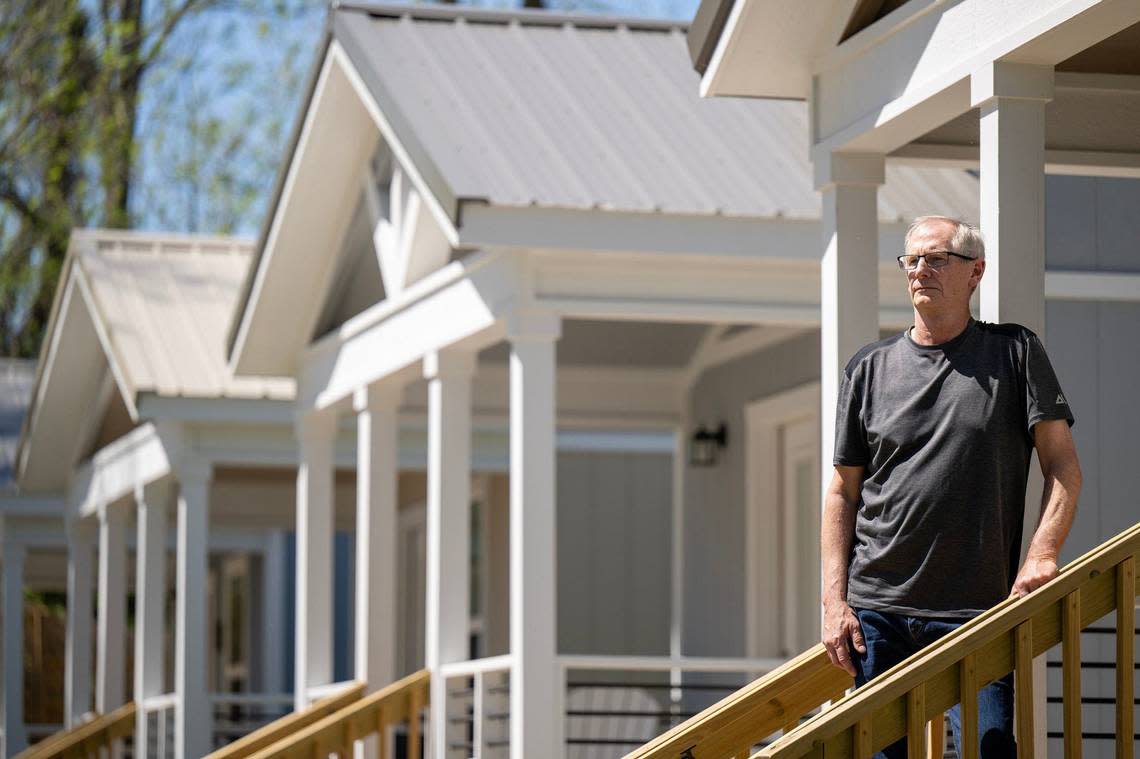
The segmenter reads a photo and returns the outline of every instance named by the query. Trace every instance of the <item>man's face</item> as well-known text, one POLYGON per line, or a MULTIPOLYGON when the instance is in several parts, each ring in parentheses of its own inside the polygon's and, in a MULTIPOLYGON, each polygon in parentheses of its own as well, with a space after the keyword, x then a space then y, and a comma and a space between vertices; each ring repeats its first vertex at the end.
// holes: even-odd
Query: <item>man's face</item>
MULTIPOLYGON (((923 258, 914 270, 906 272, 910 298, 914 307, 924 313, 956 312, 967 308, 972 291, 980 280, 985 267, 984 259, 970 261, 950 255, 949 264, 939 269, 931 268, 923 258)), ((907 253, 919 255, 939 251, 959 252, 952 249, 951 244, 954 228, 951 224, 939 221, 925 223, 913 233, 907 253)))

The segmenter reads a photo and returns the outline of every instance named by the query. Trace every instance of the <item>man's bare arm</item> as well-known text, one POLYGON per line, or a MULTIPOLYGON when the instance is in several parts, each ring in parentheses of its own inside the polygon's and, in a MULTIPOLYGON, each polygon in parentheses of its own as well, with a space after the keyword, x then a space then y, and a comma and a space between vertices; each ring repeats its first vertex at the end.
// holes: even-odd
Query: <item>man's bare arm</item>
POLYGON ((1026 558, 1014 583, 1012 595, 1022 597, 1047 582, 1058 574, 1058 563, 1060 551, 1074 520, 1082 481, 1080 466, 1068 423, 1064 420, 1046 420, 1034 425, 1034 437, 1044 481, 1040 520, 1029 547, 1026 558))
POLYGON ((852 648, 863 654, 866 650, 859 622, 847 602, 847 585, 850 553, 854 539, 855 521, 864 473, 864 467, 836 466, 834 475, 825 495, 821 532, 821 557, 822 561, 824 618, 822 640, 833 664, 854 676, 855 671, 852 648))

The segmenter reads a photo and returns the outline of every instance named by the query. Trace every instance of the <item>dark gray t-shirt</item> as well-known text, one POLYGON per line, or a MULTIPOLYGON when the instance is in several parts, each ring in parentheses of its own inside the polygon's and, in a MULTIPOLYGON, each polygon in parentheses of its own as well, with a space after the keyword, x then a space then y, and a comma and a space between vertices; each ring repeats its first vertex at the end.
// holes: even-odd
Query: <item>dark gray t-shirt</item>
POLYGON ((834 464, 866 467, 849 568, 848 602, 851 606, 926 617, 970 618, 1008 597, 1018 568, 1026 487, 1033 443, 1032 426, 1043 419, 1074 419, 1038 336, 1020 325, 971 321, 955 339, 937 346, 922 346, 904 332, 862 348, 846 366, 838 395, 834 464))

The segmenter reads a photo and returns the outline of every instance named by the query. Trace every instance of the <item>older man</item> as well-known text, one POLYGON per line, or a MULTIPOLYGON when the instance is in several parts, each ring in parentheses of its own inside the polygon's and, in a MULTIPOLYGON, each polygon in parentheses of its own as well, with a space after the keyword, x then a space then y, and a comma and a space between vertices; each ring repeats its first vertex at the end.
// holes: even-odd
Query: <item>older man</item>
MULTIPOLYGON (((969 299, 985 272, 984 245, 977 228, 949 217, 931 216, 916 219, 908 229, 899 265, 905 274, 915 322, 906 331, 862 348, 845 367, 838 398, 833 478, 826 494, 821 541, 823 564, 823 641, 834 664, 854 675, 858 687, 1010 595, 1024 595, 1056 576, 1059 552, 1073 520, 1082 478, 1070 431, 1073 415, 1038 337, 1022 325, 978 323, 970 316, 969 299), (1019 566, 1025 492, 1033 447, 1037 450, 1045 483, 1041 517, 1024 562, 1019 566)), ((979 692, 979 734, 981 757, 1014 756, 1011 677, 1005 677, 979 692)), ((906 757, 905 738, 879 754, 888 759, 906 757)), ((951 711, 955 737, 959 741, 960 715, 951 711)))

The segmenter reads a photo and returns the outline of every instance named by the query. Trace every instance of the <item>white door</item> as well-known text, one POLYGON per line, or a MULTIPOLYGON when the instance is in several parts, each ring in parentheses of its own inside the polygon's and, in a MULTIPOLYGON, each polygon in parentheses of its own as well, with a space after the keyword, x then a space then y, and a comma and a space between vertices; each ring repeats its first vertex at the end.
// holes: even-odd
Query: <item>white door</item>
POLYGON ((784 649, 793 655, 810 647, 819 640, 820 557, 819 548, 820 522, 819 465, 819 443, 817 417, 811 416, 788 422, 781 427, 780 459, 781 463, 780 490, 781 512, 785 533, 782 543, 786 548, 783 558, 784 577, 789 581, 784 583, 784 649))
POLYGON ((818 642, 820 585, 819 552, 820 496, 819 385, 815 383, 759 400, 746 406, 746 473, 747 649, 750 656, 794 656, 818 642))
POLYGON ((401 510, 399 516, 398 564, 399 590, 398 665, 400 677, 422 669, 424 663, 424 642, 426 575, 426 517, 424 504, 419 504, 401 510))

